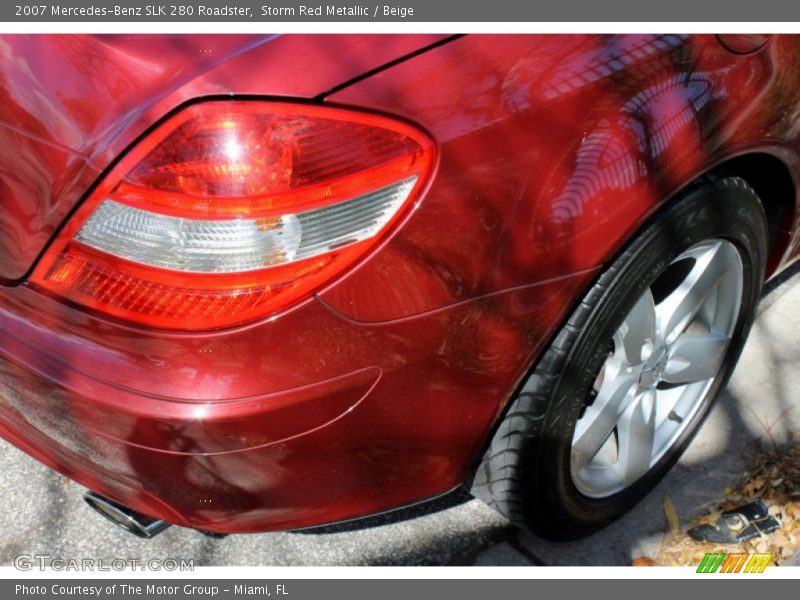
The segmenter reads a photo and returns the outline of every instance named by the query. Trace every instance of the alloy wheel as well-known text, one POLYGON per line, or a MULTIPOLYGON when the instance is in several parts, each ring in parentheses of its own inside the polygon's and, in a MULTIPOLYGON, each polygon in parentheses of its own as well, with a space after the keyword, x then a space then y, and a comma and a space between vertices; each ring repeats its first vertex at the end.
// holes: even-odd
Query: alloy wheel
POLYGON ((609 344, 609 353, 597 375, 591 396, 576 425, 572 440, 570 460, 572 480, 579 492, 588 497, 603 498, 620 492, 644 476, 673 446, 707 398, 710 389, 721 368, 737 322, 743 291, 743 266, 738 250, 731 242, 716 238, 696 244, 678 256, 641 296, 620 325, 609 344))

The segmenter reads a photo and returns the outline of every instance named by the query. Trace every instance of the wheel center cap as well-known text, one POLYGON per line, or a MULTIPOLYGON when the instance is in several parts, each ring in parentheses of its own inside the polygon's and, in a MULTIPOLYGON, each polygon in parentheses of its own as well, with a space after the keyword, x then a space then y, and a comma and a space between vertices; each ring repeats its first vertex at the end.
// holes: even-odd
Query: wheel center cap
POLYGON ((645 362, 644 366, 639 379, 639 387, 645 389, 654 388, 660 382, 662 373, 667 364, 667 351, 666 347, 662 346, 653 351, 649 358, 645 362))

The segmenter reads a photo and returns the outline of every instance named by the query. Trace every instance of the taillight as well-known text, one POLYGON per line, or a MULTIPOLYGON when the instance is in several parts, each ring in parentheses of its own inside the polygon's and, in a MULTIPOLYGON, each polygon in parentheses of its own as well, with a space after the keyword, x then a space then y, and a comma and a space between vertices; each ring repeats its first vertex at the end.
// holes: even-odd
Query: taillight
POLYGON ((61 232, 33 272, 30 282, 73 302, 121 318, 158 327, 187 330, 220 328, 267 316, 311 294, 365 254, 417 198, 433 168, 435 148, 429 138, 410 125, 385 117, 332 107, 261 101, 212 101, 189 106, 165 121, 135 146, 101 182, 61 232))

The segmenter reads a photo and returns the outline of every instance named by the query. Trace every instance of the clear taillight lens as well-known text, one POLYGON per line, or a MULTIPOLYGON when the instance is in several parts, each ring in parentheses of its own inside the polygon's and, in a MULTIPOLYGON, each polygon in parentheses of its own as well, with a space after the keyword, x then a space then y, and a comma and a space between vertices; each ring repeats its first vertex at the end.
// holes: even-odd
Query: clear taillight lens
POLYGON ((253 101, 216 101, 193 105, 171 117, 138 143, 102 181, 51 246, 31 277, 31 283, 76 303, 115 316, 157 327, 188 330, 209 329, 239 324, 269 315, 311 294, 365 254, 417 198, 434 168, 434 146, 427 136, 407 124, 381 116, 321 106, 253 101))

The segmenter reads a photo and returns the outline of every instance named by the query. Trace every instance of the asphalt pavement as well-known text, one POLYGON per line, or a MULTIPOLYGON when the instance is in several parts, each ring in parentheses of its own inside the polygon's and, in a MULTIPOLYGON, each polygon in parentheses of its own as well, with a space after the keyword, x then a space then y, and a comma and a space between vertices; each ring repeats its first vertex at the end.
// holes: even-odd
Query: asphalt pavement
POLYGON ((121 557, 142 560, 193 559, 196 566, 243 565, 630 565, 634 556, 647 555, 658 545, 667 528, 661 507, 665 495, 673 501, 683 522, 699 512, 709 503, 721 497, 722 490, 745 470, 744 451, 756 444, 782 444, 800 427, 800 368, 800 269, 794 267, 789 276, 772 285, 762 301, 760 314, 734 376, 700 432, 677 466, 653 492, 621 521, 583 541, 565 544, 549 543, 519 531, 482 503, 458 493, 428 504, 355 523, 309 531, 242 535, 214 538, 189 529, 172 527, 152 540, 140 540, 104 520, 82 502, 83 488, 50 470, 5 442, 0 441, 0 488, 4 497, 0 508, 0 564, 11 564, 18 555, 45 554, 63 559, 100 558, 108 561, 121 557))

